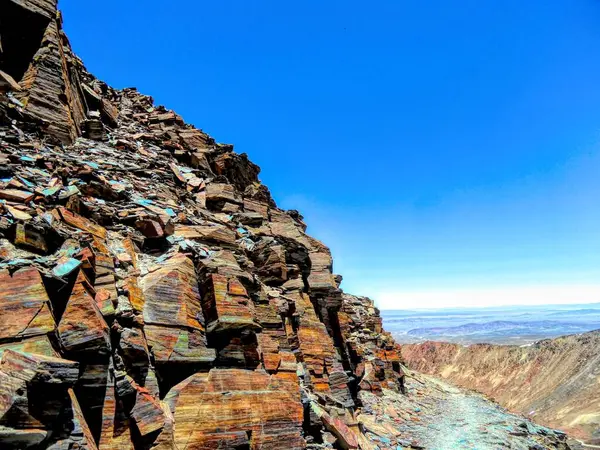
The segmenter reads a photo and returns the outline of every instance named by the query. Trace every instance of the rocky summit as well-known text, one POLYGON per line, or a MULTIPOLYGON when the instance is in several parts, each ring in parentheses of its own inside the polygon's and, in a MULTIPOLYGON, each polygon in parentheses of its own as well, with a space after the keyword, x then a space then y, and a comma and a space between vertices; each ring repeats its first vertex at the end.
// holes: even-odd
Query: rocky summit
MULTIPOLYGON (((216 143, 210 136, 134 89, 115 90, 91 75, 72 52, 54 0, 0 0, 0 449, 283 449, 326 448, 360 449, 444 448, 443 429, 437 431, 431 417, 442 417, 449 391, 413 375, 406 383, 399 347, 385 330, 372 300, 345 294, 340 288, 342 277, 334 274, 331 253, 325 245, 307 234, 301 213, 279 209, 266 186, 259 181, 259 168, 230 145, 216 143)), ((516 438, 526 448, 568 448, 563 434, 519 422, 498 429, 493 442, 509 445, 516 438)), ((470 442, 478 442, 477 433, 488 433, 479 423, 470 442)), ((474 402, 447 401, 464 409, 474 402)))

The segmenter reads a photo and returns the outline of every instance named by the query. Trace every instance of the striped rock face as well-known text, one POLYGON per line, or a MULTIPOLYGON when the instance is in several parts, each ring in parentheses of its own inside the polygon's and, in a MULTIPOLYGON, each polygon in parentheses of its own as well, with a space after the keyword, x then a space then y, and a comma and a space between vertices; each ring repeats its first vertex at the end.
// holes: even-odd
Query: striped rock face
POLYGON ((258 177, 260 168, 225 144, 221 144, 134 89, 114 90, 88 73, 69 47, 55 0, 0 0, 0 448, 173 449, 301 449, 310 444, 354 448, 367 440, 358 424, 356 400, 361 389, 380 395, 384 388, 397 390, 400 373, 398 348, 381 331, 381 320, 369 299, 348 296, 341 291, 328 247, 308 235, 300 213, 279 209, 258 177))

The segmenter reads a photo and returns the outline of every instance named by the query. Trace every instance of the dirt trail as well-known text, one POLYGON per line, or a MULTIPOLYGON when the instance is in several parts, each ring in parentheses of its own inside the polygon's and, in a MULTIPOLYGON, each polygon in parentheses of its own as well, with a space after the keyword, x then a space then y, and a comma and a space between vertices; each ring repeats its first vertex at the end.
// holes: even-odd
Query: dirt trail
POLYGON ((588 444, 587 444, 583 441, 578 439, 574 439, 584 448, 589 448, 600 449, 600 445, 588 444))
POLYGON ((434 414, 425 416, 421 427, 415 429, 415 434, 426 444, 426 448, 434 450, 467 449, 490 449, 507 448, 528 450, 532 448, 540 449, 544 448, 539 439, 544 429, 518 416, 513 415, 479 395, 456 388, 435 379, 431 379, 445 395, 434 410, 434 414))
POLYGON ((575 438, 597 446, 600 435, 600 390, 597 385, 600 378, 600 330, 584 333, 543 340, 526 347, 511 345, 474 344, 467 347, 445 342, 426 342, 422 344, 403 345, 402 354, 408 366, 415 371, 441 377, 454 385, 474 390, 495 399, 498 403, 510 410, 524 415, 534 411, 533 419, 538 423, 563 430, 575 438))
MULTIPOLYGON (((404 396, 388 392, 384 396, 385 400, 379 399, 377 404, 373 403, 368 406, 376 413, 378 422, 384 425, 386 421, 400 433, 400 440, 405 441, 401 449, 420 448, 431 450, 486 450, 509 449, 519 450, 572 449, 577 448, 568 445, 564 433, 535 424, 523 417, 509 413, 504 409, 481 395, 455 387, 433 377, 416 374, 407 381, 408 395, 404 396), (391 404, 396 411, 409 411, 411 415, 397 418, 390 416, 391 404)), ((379 448, 389 448, 384 445, 387 441, 382 438, 379 448)))

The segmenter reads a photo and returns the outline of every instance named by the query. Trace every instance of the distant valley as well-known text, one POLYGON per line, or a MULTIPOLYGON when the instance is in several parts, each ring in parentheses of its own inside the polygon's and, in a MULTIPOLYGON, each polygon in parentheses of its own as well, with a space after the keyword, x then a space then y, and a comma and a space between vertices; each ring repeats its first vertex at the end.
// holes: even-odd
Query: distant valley
POLYGON ((590 444, 600 445, 600 331, 543 340, 532 345, 522 346, 479 344, 466 345, 429 341, 424 343, 402 345, 402 355, 409 368, 440 377, 457 385, 483 393, 511 411, 522 414, 543 425, 559 429, 590 444))
POLYGON ((522 306, 498 308, 461 308, 441 310, 399 311, 383 311, 384 325, 402 345, 402 355, 409 368, 447 380, 462 387, 483 393, 511 411, 524 415, 543 425, 560 429, 590 444, 600 445, 600 330, 600 317, 600 304, 582 305, 522 306))
POLYGON ((463 344, 484 343, 520 345, 528 345, 540 340, 570 334, 577 334, 600 329, 600 303, 581 305, 520 306, 496 308, 459 308, 451 309, 382 311, 385 326, 399 343, 417 343, 433 340, 463 344))

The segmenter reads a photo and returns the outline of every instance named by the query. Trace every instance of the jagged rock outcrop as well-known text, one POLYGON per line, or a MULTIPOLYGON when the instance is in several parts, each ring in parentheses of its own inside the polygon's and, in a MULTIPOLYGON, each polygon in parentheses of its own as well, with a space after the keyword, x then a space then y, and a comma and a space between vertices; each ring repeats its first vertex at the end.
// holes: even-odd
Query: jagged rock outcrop
POLYGON ((437 342, 403 345, 403 356, 410 368, 445 378, 458 385, 481 392, 491 397, 510 410, 528 415, 541 424, 561 429, 592 444, 600 444, 600 390, 598 386, 600 379, 600 330, 579 335, 573 335, 540 341, 530 346, 475 344, 468 347, 456 344, 437 342))
MULTIPOLYGON (((381 318, 371 299, 344 294, 328 247, 308 235, 300 212, 280 210, 258 177, 260 169, 230 145, 216 143, 211 137, 133 88, 116 90, 90 75, 68 45, 55 0, 0 0, 0 449, 174 450, 195 449, 294 449, 311 448, 374 449, 423 448, 423 442, 437 442, 445 436, 421 423, 436 422, 448 404, 462 411, 464 396, 413 375, 406 385, 399 346, 383 331, 381 318)), ((569 448, 563 435, 505 414, 487 401, 483 408, 492 412, 490 420, 476 423, 476 434, 485 425, 495 426, 493 439, 513 439, 518 448, 569 448), (503 419, 519 430, 497 425, 503 419)))
POLYGON ((383 389, 400 390, 402 377, 399 348, 382 329, 379 314, 371 300, 342 293, 329 248, 305 233, 306 227, 299 212, 280 210, 258 178, 259 168, 229 145, 221 144, 134 89, 115 90, 93 77, 69 48, 55 0, 3 0, 0 9, 0 448, 171 449, 357 447, 370 442, 356 417, 363 392, 381 396, 383 389))

